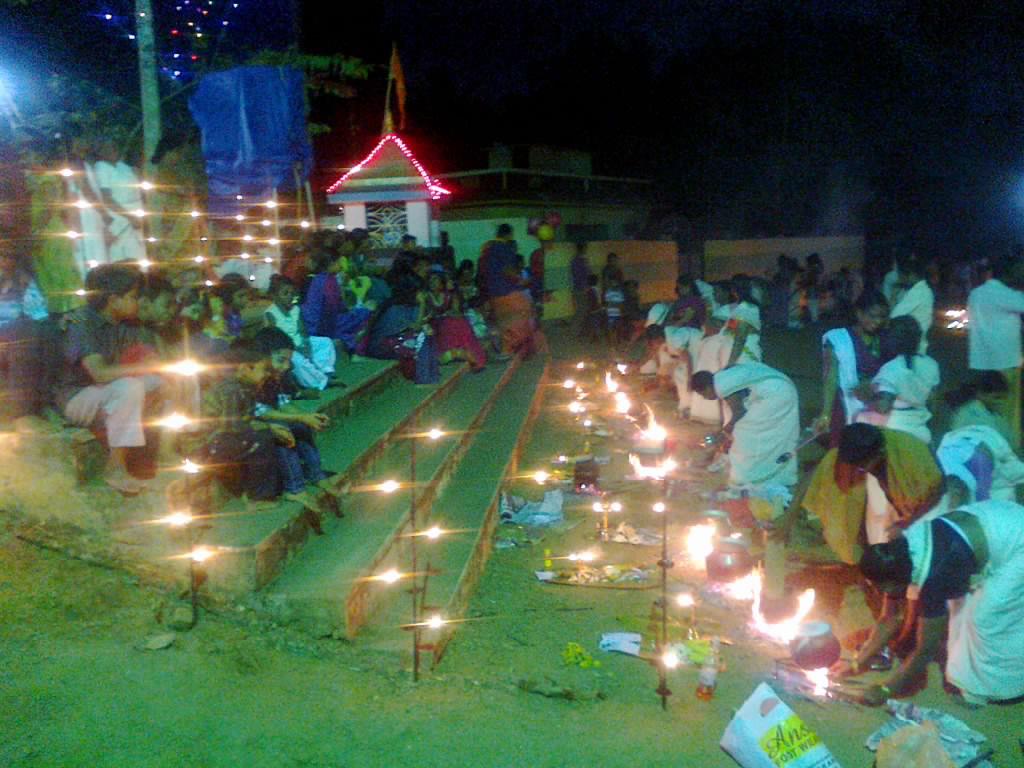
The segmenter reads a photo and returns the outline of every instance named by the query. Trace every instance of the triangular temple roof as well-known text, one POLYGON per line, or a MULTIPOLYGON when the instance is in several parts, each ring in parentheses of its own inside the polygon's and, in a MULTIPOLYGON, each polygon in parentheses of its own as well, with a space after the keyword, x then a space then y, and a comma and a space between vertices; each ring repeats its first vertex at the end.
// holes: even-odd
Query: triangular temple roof
POLYGON ((412 197, 427 197, 436 200, 448 195, 450 191, 441 186, 420 163, 404 141, 396 133, 387 133, 366 157, 327 188, 327 193, 334 202, 344 198, 355 199, 367 194, 375 198, 382 193, 390 193, 386 197, 394 197, 394 193, 405 191, 412 197))

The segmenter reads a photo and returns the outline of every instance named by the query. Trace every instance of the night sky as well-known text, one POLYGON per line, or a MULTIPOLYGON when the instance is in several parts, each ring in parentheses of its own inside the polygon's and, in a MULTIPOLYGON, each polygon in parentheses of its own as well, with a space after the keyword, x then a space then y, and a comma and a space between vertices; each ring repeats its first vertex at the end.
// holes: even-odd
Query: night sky
MULTIPOLYGON (((659 215, 679 220, 696 236, 863 232, 878 242, 912 244, 940 256, 985 255, 1024 238, 1024 128, 1023 16, 1003 3, 741 2, 562 2, 558 0, 389 0, 367 3, 299 0, 303 47, 310 52, 344 52, 380 65, 349 101, 315 104, 314 117, 335 129, 316 146, 323 177, 359 159, 380 129, 386 65, 392 39, 398 43, 409 86, 410 139, 436 172, 483 166, 490 144, 539 142, 591 150, 596 172, 654 178, 659 215)), ((41 33, 47 43, 34 50, 36 61, 49 58, 118 83, 132 83, 130 52, 119 43, 96 48, 104 32, 84 15, 91 3, 37 0, 63 10, 40 20, 39 10, 13 18, 22 46, 41 33), (67 11, 69 5, 81 6, 73 24, 67 11)), ((242 38, 288 37, 290 0, 242 0, 252 24, 234 30, 242 38)))

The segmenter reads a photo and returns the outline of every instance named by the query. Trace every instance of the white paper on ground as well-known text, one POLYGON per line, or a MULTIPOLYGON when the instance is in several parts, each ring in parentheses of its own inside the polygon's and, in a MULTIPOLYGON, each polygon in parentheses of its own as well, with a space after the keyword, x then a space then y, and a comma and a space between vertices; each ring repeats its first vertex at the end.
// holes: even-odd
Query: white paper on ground
POLYGON ((617 652, 633 656, 639 656, 642 643, 642 635, 638 633, 620 632, 606 633, 602 635, 599 645, 600 650, 611 652, 617 652))

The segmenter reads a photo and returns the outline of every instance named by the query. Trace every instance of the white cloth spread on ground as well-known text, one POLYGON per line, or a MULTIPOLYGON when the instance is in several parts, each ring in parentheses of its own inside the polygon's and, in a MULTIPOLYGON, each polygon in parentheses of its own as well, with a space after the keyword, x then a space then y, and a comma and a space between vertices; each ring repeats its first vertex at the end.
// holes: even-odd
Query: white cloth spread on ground
POLYGON ((743 401, 746 411, 736 423, 733 432, 733 442, 729 452, 730 470, 729 485, 761 485, 765 484, 792 485, 797 482, 797 468, 796 449, 800 429, 797 391, 792 381, 781 372, 761 363, 743 363, 724 369, 714 375, 715 392, 724 398, 744 390, 749 390, 743 401))
MULTIPOLYGON (((1024 507, 1008 501, 990 500, 964 506, 958 510, 975 516, 985 535, 989 551, 988 561, 974 589, 964 597, 949 602, 950 608, 946 676, 950 682, 973 696, 995 700, 1006 700, 1024 695, 1024 603, 1024 507)), ((932 556, 932 521, 920 520, 905 531, 913 566, 912 581, 919 586, 928 578, 932 556)))
POLYGON ((860 381, 857 365, 856 353, 852 336, 849 330, 845 328, 836 328, 824 334, 822 338, 823 349, 827 354, 830 348, 838 364, 837 373, 838 385, 843 402, 846 424, 851 424, 859 413, 864 409, 865 405, 854 393, 860 381))
POLYGON ((928 406, 928 399, 940 382, 939 366, 934 359, 925 355, 916 355, 911 360, 911 366, 907 365, 906 357, 901 355, 884 364, 871 382, 875 392, 893 395, 895 399, 890 412, 884 415, 869 411, 863 411, 857 420, 905 432, 914 436, 926 443, 930 443, 931 433, 928 426, 931 416, 928 406))
POLYGON ((976 370, 1005 370, 1020 367, 1022 363, 1022 347, 1021 316, 1024 312, 1024 292, 1014 290, 996 279, 990 279, 970 292, 968 300, 969 368, 976 370))
POLYGON ((928 343, 927 335, 934 319, 934 294, 927 281, 921 279, 906 291, 893 308, 890 314, 890 320, 902 316, 911 316, 916 320, 921 329, 922 334, 918 352, 923 355, 927 353, 928 343))
POLYGON ((979 446, 984 446, 991 455, 994 467, 989 498, 1006 501, 1015 501, 1015 487, 1024 482, 1024 464, 1012 449, 1007 440, 994 429, 986 426, 969 426, 946 433, 937 449, 937 458, 944 474, 960 478, 972 493, 972 501, 977 501, 977 480, 969 470, 969 462, 979 446))

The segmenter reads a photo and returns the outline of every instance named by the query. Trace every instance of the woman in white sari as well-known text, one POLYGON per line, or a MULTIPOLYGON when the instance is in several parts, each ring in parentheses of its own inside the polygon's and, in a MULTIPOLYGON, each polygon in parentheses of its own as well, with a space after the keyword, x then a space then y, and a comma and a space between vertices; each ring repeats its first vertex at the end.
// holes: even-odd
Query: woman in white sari
POLYGON ((992 427, 978 425, 960 428, 947 433, 942 439, 936 453, 938 460, 949 485, 953 478, 963 484, 968 502, 983 501, 989 498, 1006 501, 1016 501, 1016 487, 1024 482, 1024 463, 1018 457, 1004 437, 992 427))
POLYGON ((760 337, 762 327, 760 309, 753 296, 751 279, 744 275, 737 275, 731 281, 732 297, 736 303, 732 307, 730 319, 721 333, 732 339, 732 345, 726 367, 737 363, 758 362, 762 360, 760 337))
MULTIPOLYGON (((1024 507, 1008 501, 991 500, 958 507, 953 512, 931 519, 921 519, 910 526, 902 538, 869 547, 859 563, 862 574, 889 595, 899 596, 912 584, 920 587, 921 616, 918 620, 918 645, 912 654, 883 685, 871 687, 857 694, 863 702, 874 706, 913 688, 940 650, 944 635, 947 639, 946 679, 958 688, 965 702, 975 706, 1024 696, 1024 570, 1024 507)), ((877 647, 891 627, 880 621, 865 646, 877 647)), ((840 671, 857 673, 856 667, 840 671)))
POLYGON ((928 444, 932 440, 928 424, 932 415, 929 408, 930 399, 940 380, 939 367, 934 359, 926 355, 916 354, 921 336, 920 326, 912 317, 904 316, 892 320, 884 342, 892 357, 881 368, 872 381, 873 396, 868 408, 860 413, 855 420, 909 433, 928 444))
POLYGON ((887 320, 889 307, 881 293, 875 290, 864 290, 854 304, 855 323, 847 327, 836 328, 823 334, 822 341, 824 383, 821 414, 813 424, 816 433, 829 435, 829 447, 836 447, 842 427, 854 423, 857 416, 866 406, 862 399, 865 390, 881 367, 880 330, 887 320))
POLYGON ((797 391, 792 381, 782 373, 762 363, 742 363, 725 369, 713 375, 706 371, 699 371, 692 377, 691 388, 708 398, 717 397, 727 401, 732 415, 722 431, 732 437, 728 453, 730 467, 729 486, 795 485, 797 481, 796 449, 799 437, 799 411, 797 391))

